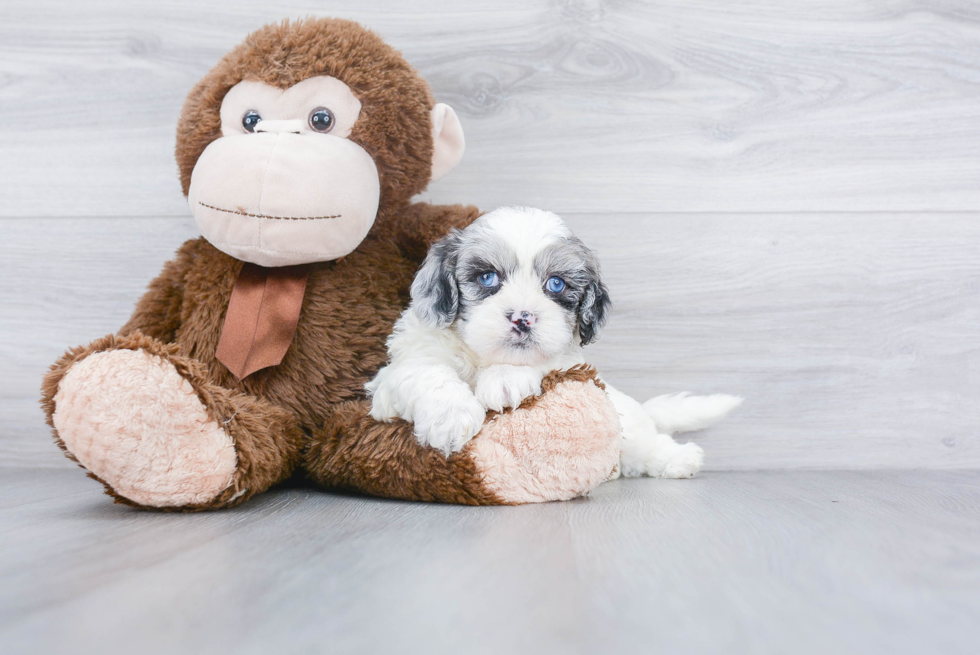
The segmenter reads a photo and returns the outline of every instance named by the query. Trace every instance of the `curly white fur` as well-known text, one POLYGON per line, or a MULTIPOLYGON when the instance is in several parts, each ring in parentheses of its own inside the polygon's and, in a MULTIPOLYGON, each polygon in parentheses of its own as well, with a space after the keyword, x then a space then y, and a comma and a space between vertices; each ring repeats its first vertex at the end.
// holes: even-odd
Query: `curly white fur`
MULTIPOLYGON (((482 428, 486 411, 516 407, 526 398, 540 393, 544 374, 586 362, 581 346, 595 339, 606 317, 609 301, 595 254, 581 243, 555 214, 528 208, 502 208, 484 216, 463 231, 454 232, 432 248, 412 287, 412 306, 400 317, 388 342, 389 362, 366 387, 372 399, 372 417, 383 422, 401 418, 414 423, 417 440, 449 454, 462 448, 482 428)), ((703 466, 703 451, 695 443, 677 444, 669 434, 705 428, 739 405, 742 399, 721 394, 703 397, 680 394, 653 398, 643 405, 605 383, 609 398, 619 414, 622 427, 621 475, 690 478, 703 466)))

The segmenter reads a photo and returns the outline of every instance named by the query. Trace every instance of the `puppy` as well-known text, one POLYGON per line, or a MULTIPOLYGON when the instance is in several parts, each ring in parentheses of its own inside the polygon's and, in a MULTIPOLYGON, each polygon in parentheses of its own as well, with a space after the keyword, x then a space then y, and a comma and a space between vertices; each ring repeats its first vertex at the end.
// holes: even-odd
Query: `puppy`
MULTIPOLYGON (((400 418, 413 422, 418 441, 449 454, 459 450, 483 427, 486 411, 517 407, 527 397, 541 393, 542 377, 552 370, 566 369, 585 362, 582 347, 597 339, 611 307, 596 255, 573 235, 557 215, 542 210, 520 207, 496 209, 461 231, 456 230, 433 245, 411 288, 411 305, 396 323, 388 341, 389 363, 366 387, 372 399, 372 417, 382 422, 400 418)), ((742 399, 723 395, 692 397, 684 394, 654 398, 643 405, 606 384, 607 393, 620 415, 623 434, 620 472, 625 476, 647 475, 672 478, 692 477, 702 466, 703 450, 693 443, 678 445, 668 434, 705 428, 739 404, 742 399)))

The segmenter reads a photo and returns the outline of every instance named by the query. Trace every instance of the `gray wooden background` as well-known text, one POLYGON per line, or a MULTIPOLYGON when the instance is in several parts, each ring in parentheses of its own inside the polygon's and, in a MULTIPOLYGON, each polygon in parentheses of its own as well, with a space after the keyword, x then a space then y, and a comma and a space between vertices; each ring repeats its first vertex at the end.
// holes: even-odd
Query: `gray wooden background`
POLYGON ((460 167, 425 193, 426 200, 480 205, 529 204, 557 211, 601 254, 617 306, 611 324, 590 355, 609 380, 638 397, 681 390, 742 393, 747 404, 726 423, 695 438, 706 448, 709 468, 978 468, 980 455, 980 4, 970 0, 761 0, 750 5, 719 0, 599 1, 310 2, 74 0, 0 1, 0 465, 62 468, 69 465, 51 443, 36 402, 42 372, 65 349, 117 330, 145 286, 181 242, 198 234, 179 189, 173 154, 175 124, 184 95, 223 53, 267 21, 313 14, 354 18, 378 31, 424 73, 439 99, 455 106, 466 131, 469 149, 460 167))

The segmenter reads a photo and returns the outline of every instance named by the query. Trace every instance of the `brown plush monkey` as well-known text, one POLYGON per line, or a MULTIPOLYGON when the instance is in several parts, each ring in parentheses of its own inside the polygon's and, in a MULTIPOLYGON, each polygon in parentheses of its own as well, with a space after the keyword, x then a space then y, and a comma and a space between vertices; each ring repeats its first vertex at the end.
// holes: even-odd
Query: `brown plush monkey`
POLYGON ((453 227, 465 226, 479 215, 475 207, 411 204, 411 198, 456 164, 463 151, 462 129, 450 107, 434 103, 428 86, 399 54, 372 33, 347 20, 311 19, 266 26, 227 55, 191 91, 180 118, 176 151, 183 188, 204 236, 185 243, 154 281, 121 332, 67 352, 44 378, 42 403, 58 444, 118 501, 138 507, 189 510, 234 506, 292 475, 300 466, 318 483, 396 498, 476 504, 520 503, 570 498, 587 492, 607 478, 619 459, 619 420, 591 370, 579 369, 548 376, 542 396, 528 399, 520 409, 490 417, 481 433, 451 458, 417 444, 409 423, 377 424, 369 418, 364 385, 385 362, 385 339, 406 303, 411 280, 429 245, 453 227))

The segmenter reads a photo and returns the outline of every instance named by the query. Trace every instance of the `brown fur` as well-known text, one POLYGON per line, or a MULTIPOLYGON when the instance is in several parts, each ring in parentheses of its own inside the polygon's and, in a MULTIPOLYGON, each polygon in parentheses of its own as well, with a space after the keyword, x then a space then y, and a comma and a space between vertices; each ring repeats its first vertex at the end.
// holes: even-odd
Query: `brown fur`
POLYGON ((389 424, 375 422, 369 416, 370 402, 362 400, 345 403, 336 408, 323 431, 314 435, 305 455, 307 470, 312 479, 326 486, 345 488, 369 494, 399 499, 477 505, 505 504, 503 500, 483 488, 480 473, 465 450, 447 458, 437 450, 419 445, 414 435, 412 425, 402 420, 389 424))
MULTIPOLYGON (((44 380, 42 404, 51 426, 57 385, 72 364, 95 352, 117 348, 140 348, 169 360, 189 380, 215 421, 235 417, 227 429, 235 442, 240 468, 232 487, 206 506, 178 508, 186 511, 235 505, 287 478, 299 462, 301 445, 316 458, 306 466, 314 478, 325 482, 348 474, 324 467, 325 461, 335 466, 356 466, 351 455, 367 455, 364 444, 369 443, 395 467, 404 449, 402 433, 383 430, 380 439, 366 418, 354 424, 369 434, 345 433, 352 442, 344 445, 336 436, 344 431, 329 424, 330 419, 350 421, 350 412, 332 411, 336 405, 364 399, 364 385, 386 361, 385 340, 408 299, 408 287, 429 243, 443 236, 452 226, 463 227, 480 215, 473 207, 413 205, 402 210, 403 227, 383 231, 380 237, 372 233, 358 249, 340 261, 312 264, 300 322, 291 347, 280 365, 256 373, 240 381, 214 358, 230 293, 242 263, 214 248, 202 238, 186 242, 154 281, 119 334, 70 351, 55 364, 44 380), (316 441, 322 438, 344 452, 332 458, 316 441), (231 500, 242 488, 248 491, 231 500)), ((480 489, 479 482, 463 463, 456 463, 451 471, 453 494, 437 485, 431 493, 423 489, 432 480, 422 477, 414 487, 420 500, 489 504, 496 500, 480 489)), ((376 484, 366 484, 363 492, 411 498, 397 485, 392 495, 376 484)), ((394 479, 418 473, 418 462, 406 460, 404 471, 393 470, 394 479)), ((107 492, 119 502, 135 505, 106 486, 107 492)), ((55 440, 64 451, 64 445, 55 432, 55 440)), ((341 486, 352 487, 352 477, 341 486)))
MULTIPOLYGON (((378 424, 369 419, 364 385, 386 361, 385 341, 408 300, 410 283, 430 244, 454 227, 463 228, 480 215, 474 207, 409 204, 409 199, 428 183, 432 150, 429 112, 434 103, 427 85, 399 55, 372 33, 347 20, 311 19, 267 26, 248 37, 193 88, 181 113, 176 152, 185 194, 198 156, 220 133, 219 105, 230 87, 244 79, 259 80, 285 88, 313 75, 328 74, 345 81, 362 102, 362 113, 350 137, 375 158, 381 179, 381 202, 377 222, 359 247, 341 260, 312 264, 297 331, 282 363, 239 380, 214 358, 228 302, 242 262, 222 253, 202 238, 187 241, 153 282, 118 336, 110 336, 69 352, 54 364, 44 381, 42 405, 51 426, 58 384, 72 365, 96 351, 139 348, 170 361, 189 382, 213 420, 222 423, 235 442, 239 467, 231 486, 208 504, 176 509, 193 510, 235 505, 283 480, 300 464, 320 483, 396 498, 475 504, 497 504, 504 502, 486 490, 467 448, 449 458, 417 444, 408 423, 378 424)), ((594 371, 577 370, 546 378, 546 391, 564 379, 594 378, 594 371)), ((132 504, 106 485, 108 493, 121 502, 132 504)))

